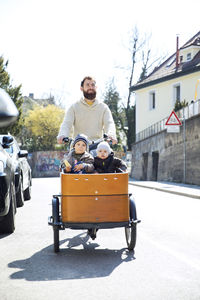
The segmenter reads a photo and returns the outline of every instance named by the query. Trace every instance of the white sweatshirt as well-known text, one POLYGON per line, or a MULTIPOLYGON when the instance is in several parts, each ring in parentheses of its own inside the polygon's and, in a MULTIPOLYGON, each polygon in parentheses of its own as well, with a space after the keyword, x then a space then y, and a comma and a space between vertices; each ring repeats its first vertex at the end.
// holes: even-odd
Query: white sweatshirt
POLYGON ((70 137, 73 128, 73 138, 79 134, 86 134, 89 140, 96 140, 102 137, 104 132, 114 139, 116 139, 116 131, 114 121, 110 110, 108 106, 104 103, 100 102, 96 99, 92 105, 88 105, 83 97, 79 101, 71 105, 71 107, 66 111, 64 119, 59 132, 58 137, 61 136, 70 137))

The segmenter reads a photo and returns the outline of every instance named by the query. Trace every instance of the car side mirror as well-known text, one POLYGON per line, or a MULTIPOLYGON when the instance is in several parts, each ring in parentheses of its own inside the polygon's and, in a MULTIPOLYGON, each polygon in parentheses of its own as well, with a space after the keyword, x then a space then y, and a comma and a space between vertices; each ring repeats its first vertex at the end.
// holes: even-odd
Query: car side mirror
POLYGON ((16 121, 18 117, 19 113, 14 103, 10 97, 4 90, 0 88, 0 128, 2 127, 6 127, 16 121))
POLYGON ((28 151, 26 150, 20 150, 18 154, 19 159, 20 158, 27 157, 28 155, 28 151))
POLYGON ((2 140, 2 144, 3 148, 7 149, 8 148, 12 146, 14 142, 14 140, 12 136, 6 135, 4 136, 3 136, 2 140))

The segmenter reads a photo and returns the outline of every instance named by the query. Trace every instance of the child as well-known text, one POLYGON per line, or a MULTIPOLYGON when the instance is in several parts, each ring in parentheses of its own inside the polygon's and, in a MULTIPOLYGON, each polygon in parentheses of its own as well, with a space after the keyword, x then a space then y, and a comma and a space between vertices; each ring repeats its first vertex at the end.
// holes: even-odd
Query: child
POLYGON ((84 134, 81 134, 77 135, 73 143, 73 148, 69 153, 66 158, 62 161, 61 166, 65 173, 80 173, 78 174, 85 173, 92 173, 94 169, 93 163, 94 159, 91 154, 87 152, 88 145, 88 141, 86 136, 84 134))
POLYGON ((127 167, 126 165, 121 159, 114 157, 114 152, 113 154, 112 150, 107 142, 101 142, 97 147, 97 155, 94 159, 94 167, 96 172, 99 173, 121 173, 126 171, 127 167))

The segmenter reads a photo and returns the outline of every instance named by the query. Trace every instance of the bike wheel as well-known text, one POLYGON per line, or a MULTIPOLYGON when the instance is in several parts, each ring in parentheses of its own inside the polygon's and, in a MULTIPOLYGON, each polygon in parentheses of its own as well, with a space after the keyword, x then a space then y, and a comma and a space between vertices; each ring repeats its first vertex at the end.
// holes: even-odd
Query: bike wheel
POLYGON ((133 251, 135 247, 136 243, 136 234, 137 236, 136 224, 132 224, 131 227, 125 227, 125 235, 128 248, 128 250, 133 251))
POLYGON ((59 228, 58 230, 57 226, 54 226, 53 230, 54 240, 54 251, 55 253, 59 252, 59 228))

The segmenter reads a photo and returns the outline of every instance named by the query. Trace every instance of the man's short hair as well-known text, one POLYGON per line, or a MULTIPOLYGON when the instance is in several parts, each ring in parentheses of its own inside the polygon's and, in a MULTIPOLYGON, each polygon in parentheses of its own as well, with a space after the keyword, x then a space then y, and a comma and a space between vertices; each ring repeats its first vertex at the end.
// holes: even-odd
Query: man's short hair
POLYGON ((92 80, 96 83, 93 77, 89 76, 88 76, 84 77, 84 78, 81 82, 81 87, 83 87, 85 80, 92 80))

